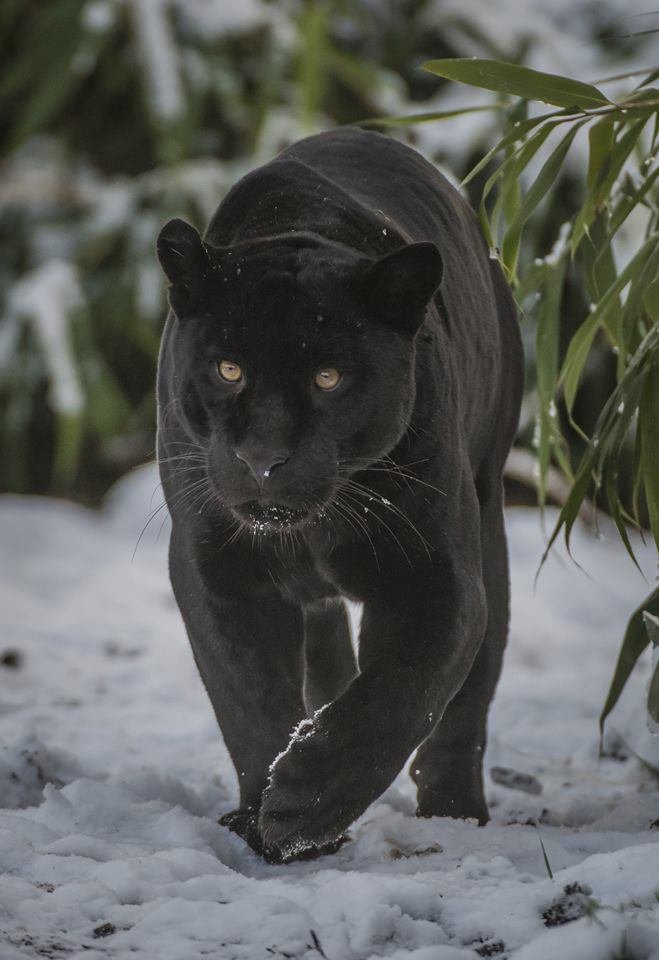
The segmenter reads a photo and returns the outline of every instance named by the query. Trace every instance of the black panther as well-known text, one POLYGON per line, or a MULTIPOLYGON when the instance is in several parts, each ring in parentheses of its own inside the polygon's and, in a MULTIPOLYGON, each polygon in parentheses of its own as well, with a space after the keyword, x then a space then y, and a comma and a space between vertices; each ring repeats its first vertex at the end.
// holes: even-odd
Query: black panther
POLYGON ((347 827, 388 787, 415 749, 410 772, 417 786, 418 815, 488 819, 481 774, 488 708, 499 675, 509 616, 508 564, 502 512, 502 471, 518 422, 524 368, 514 302, 497 261, 490 256, 473 212, 452 186, 415 151, 383 135, 346 128, 306 138, 239 181, 219 205, 203 240, 194 228, 178 218, 164 225, 156 243, 172 306, 162 339, 158 376, 158 453, 162 482, 172 519, 170 576, 195 657, 239 778, 240 808, 221 819, 268 859, 283 861, 336 849, 347 827), (343 597, 364 604, 357 657, 353 652, 343 597))

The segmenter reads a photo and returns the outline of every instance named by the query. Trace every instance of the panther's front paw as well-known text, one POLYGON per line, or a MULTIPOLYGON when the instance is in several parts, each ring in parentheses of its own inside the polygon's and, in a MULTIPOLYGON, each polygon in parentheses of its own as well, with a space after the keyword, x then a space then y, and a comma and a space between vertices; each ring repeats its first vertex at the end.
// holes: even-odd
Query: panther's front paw
POLYGON ((353 803, 348 803, 350 788, 355 789, 356 772, 350 776, 346 776, 345 764, 349 759, 330 742, 326 734, 312 728, 310 732, 293 738, 288 748, 273 765, 269 784, 263 794, 258 824, 266 858, 278 862, 309 858, 323 854, 335 852, 348 838, 341 834, 354 818, 353 803))
POLYGON ((218 823, 229 828, 233 832, 241 836, 254 851, 260 855, 264 855, 263 845, 258 826, 258 809, 251 807, 230 811, 219 818, 218 823))
POLYGON ((352 838, 347 834, 343 834, 335 840, 318 845, 314 843, 310 845, 301 844, 285 845, 281 848, 277 846, 263 846, 262 855, 265 861, 272 864, 286 864, 296 861, 306 861, 316 859, 322 856, 331 855, 352 838))

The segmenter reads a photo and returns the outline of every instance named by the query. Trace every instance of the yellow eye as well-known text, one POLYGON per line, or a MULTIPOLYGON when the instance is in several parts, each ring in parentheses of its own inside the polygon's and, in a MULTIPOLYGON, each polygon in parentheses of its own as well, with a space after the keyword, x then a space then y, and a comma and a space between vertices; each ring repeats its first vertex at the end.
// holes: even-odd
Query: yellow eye
POLYGON ((225 360, 218 361, 217 368, 218 372, 221 378, 226 381, 232 383, 238 383, 243 377, 242 371, 239 365, 231 361, 225 360))
POLYGON ((341 373, 334 368, 322 368, 316 372, 314 380, 316 385, 321 389, 327 391, 331 391, 337 386, 341 379, 341 373))

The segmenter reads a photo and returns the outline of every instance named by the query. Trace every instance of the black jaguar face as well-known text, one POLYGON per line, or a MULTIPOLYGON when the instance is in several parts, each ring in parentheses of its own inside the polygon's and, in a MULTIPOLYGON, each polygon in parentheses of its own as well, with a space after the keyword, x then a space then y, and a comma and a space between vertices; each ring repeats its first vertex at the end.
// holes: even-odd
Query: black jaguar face
POLYGON ((354 251, 310 237, 281 237, 219 249, 203 245, 197 232, 181 221, 173 221, 164 228, 157 243, 161 263, 171 282, 170 301, 177 318, 173 384, 187 431, 205 451, 209 481, 220 502, 240 520, 261 531, 305 524, 331 502, 341 480, 391 451, 406 430, 414 399, 414 335, 423 318, 425 306, 441 278, 441 260, 433 244, 415 244, 376 262, 354 251))

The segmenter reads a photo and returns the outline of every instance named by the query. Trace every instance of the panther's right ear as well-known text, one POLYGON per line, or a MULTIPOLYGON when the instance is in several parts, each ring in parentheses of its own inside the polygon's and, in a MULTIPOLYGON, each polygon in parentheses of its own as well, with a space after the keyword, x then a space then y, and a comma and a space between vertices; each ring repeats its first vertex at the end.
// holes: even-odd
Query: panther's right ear
POLYGON ((195 298, 195 292, 208 270, 210 263, 207 250, 199 234, 195 228, 181 219, 176 218, 169 221, 161 230, 156 243, 158 257, 163 270, 171 284, 170 293, 170 304, 177 314, 192 304, 195 298))
POLYGON ((373 262, 358 276, 355 287, 359 299, 373 314, 401 331, 413 335, 422 323, 426 307, 442 281, 443 263, 439 249, 433 242, 422 241, 410 243, 373 262))

